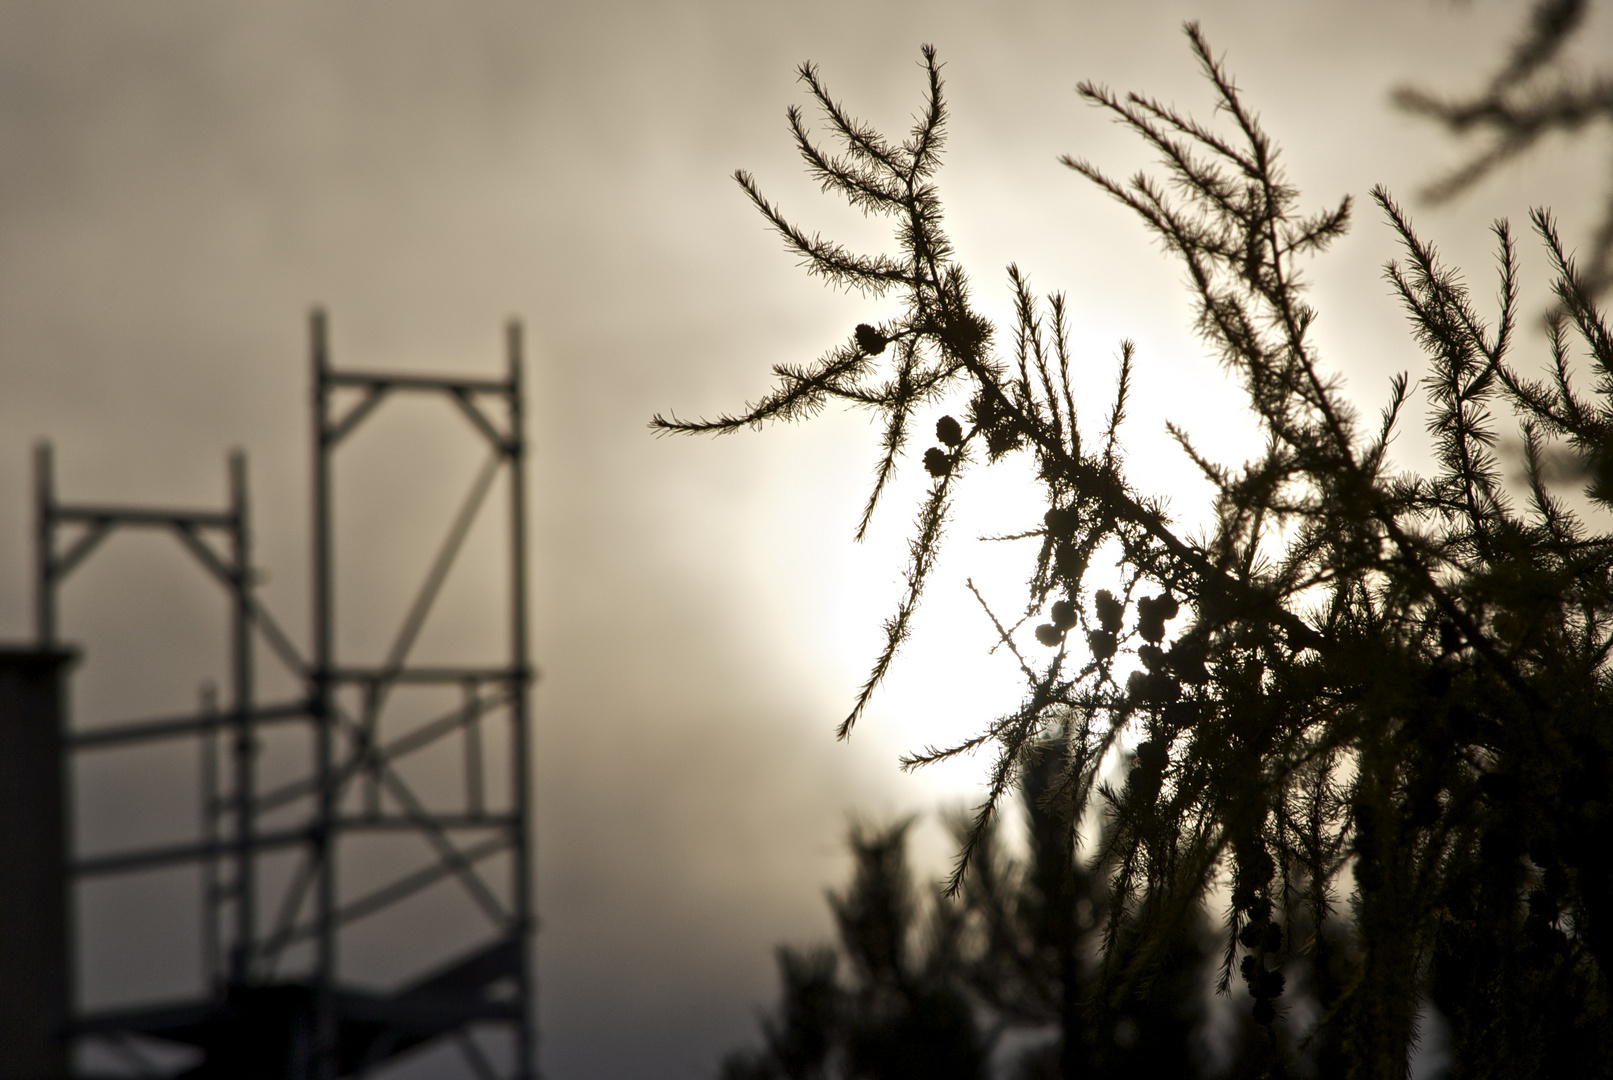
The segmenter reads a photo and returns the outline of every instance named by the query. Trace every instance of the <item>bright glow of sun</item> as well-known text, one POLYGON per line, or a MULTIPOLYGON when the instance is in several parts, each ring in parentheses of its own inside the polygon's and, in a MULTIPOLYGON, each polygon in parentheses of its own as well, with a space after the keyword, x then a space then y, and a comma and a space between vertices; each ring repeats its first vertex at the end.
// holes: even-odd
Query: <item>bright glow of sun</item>
MULTIPOLYGON (((1018 706, 1027 691, 1027 680, 1014 653, 1003 647, 982 599, 1008 631, 1033 672, 1046 663, 1052 651, 1034 641, 1033 627, 1048 618, 1045 610, 1026 614, 1028 584, 1041 539, 991 539, 1040 529, 1046 502, 1027 455, 1019 454, 991 467, 977 461, 962 479, 943 541, 942 553, 915 618, 912 632, 853 738, 872 738, 900 753, 957 745, 1018 706)), ((1241 461, 1238 442, 1236 388, 1226 385, 1212 364, 1194 355, 1186 365, 1140 357, 1133 420, 1122 429, 1133 481, 1142 492, 1165 499, 1188 534, 1202 532, 1210 492, 1207 484, 1163 431, 1168 416, 1190 429, 1209 428, 1198 442, 1213 454, 1241 461)), ((944 413, 962 414, 960 403, 933 408, 917 419, 904 467, 862 546, 847 542, 836 558, 832 605, 826 614, 833 628, 831 648, 834 669, 866 674, 883 644, 882 626, 900 603, 914 515, 931 483, 917 460, 933 441, 933 424, 944 413)), ((921 768, 912 779, 938 805, 978 804, 996 751, 989 746, 951 761, 921 768)), ((1076 344, 1092 360, 1091 392, 1080 419, 1089 447, 1095 445, 1112 399, 1116 366, 1095 341, 1076 344)), ((1117 570, 1099 558, 1088 570, 1087 592, 1118 584, 1117 570)), ((1084 645, 1077 640, 1070 645, 1076 663, 1085 662, 1084 645)), ((1122 655, 1115 670, 1123 681, 1131 662, 1122 655)), ((870 457, 878 448, 870 437, 861 448, 870 457)))

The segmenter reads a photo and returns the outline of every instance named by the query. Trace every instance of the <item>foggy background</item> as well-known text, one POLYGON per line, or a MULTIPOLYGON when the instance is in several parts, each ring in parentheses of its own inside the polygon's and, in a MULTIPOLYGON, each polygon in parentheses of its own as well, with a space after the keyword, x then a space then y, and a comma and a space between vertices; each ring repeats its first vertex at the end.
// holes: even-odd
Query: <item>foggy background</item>
MULTIPOLYGON (((1395 246, 1364 197, 1380 181, 1409 204, 1422 231, 1490 295, 1490 219, 1552 203, 1571 243, 1584 237, 1609 167, 1606 140, 1554 141, 1450 208, 1419 206, 1415 191, 1465 152, 1429 124, 1394 112, 1387 94, 1407 82, 1454 94, 1476 90, 1518 30, 1519 4, 1414 2, 884 3, 72 3, 0 2, 0 637, 31 635, 30 446, 53 439, 61 498, 221 507, 228 448, 249 452, 263 597, 301 644, 308 624, 308 308, 329 308, 336 366, 499 374, 505 318, 527 323, 536 737, 541 1067, 550 1078, 706 1077, 776 993, 772 946, 830 936, 823 890, 842 881, 846 824, 919 812, 918 865, 939 876, 951 849, 935 813, 973 798, 983 762, 901 775, 898 754, 970 731, 1013 703, 1014 684, 961 582, 966 573, 1012 607, 1019 566, 972 537, 1033 522, 1037 509, 981 491, 965 504, 906 656, 847 744, 832 738, 878 647, 879 621, 894 604, 919 469, 913 464, 866 544, 851 543, 873 461, 875 432, 856 415, 718 440, 656 440, 645 425, 656 410, 692 416, 736 408, 768 389, 771 364, 811 359, 898 305, 832 293, 799 272, 727 176, 742 166, 798 221, 869 248, 878 228, 819 196, 793 159, 782 112, 803 99, 794 65, 811 58, 851 111, 887 131, 905 129, 921 101, 920 44, 938 46, 951 106, 949 164, 940 177, 952 237, 987 314, 1008 313, 1003 267, 1015 260, 1039 289, 1068 291, 1096 415, 1110 396, 1119 339, 1138 341, 1138 395, 1126 436, 1135 481, 1192 519, 1203 493, 1163 438, 1164 418, 1180 420, 1212 454, 1241 454, 1235 397, 1191 335, 1180 272, 1123 212, 1055 161, 1070 152, 1126 176, 1147 158, 1073 91, 1081 78, 1151 93, 1207 117, 1210 103, 1179 29, 1196 17, 1277 140, 1308 207, 1356 196, 1353 232, 1311 269, 1323 356, 1373 412, 1391 373, 1421 365, 1379 271, 1395 246)), ((118 539, 69 582, 61 633, 87 650, 72 686, 79 723, 192 708, 199 680, 223 674, 222 604, 173 546, 118 539)), ((444 408, 418 441, 403 418, 339 477, 346 651, 373 653, 414 586, 477 449, 444 408)), ((136 918, 165 914, 156 884, 146 901, 86 901, 82 994, 102 1003, 185 986, 195 955, 167 947, 136 918)), ((141 777, 79 774, 80 845, 107 847, 186 818, 189 762, 152 757, 141 777)), ((465 605, 447 611, 421 649, 452 650, 500 619, 491 546, 472 547, 465 605)), ((1524 243, 1530 303, 1543 304, 1538 249, 1524 243)), ((461 925, 450 912, 426 925, 451 953, 461 925)), ((390 945, 379 939, 362 956, 382 981, 390 945)), ((1613 43, 1605 8, 1579 42, 1613 43)), ((1419 461, 1414 417, 1400 460, 1419 461)))

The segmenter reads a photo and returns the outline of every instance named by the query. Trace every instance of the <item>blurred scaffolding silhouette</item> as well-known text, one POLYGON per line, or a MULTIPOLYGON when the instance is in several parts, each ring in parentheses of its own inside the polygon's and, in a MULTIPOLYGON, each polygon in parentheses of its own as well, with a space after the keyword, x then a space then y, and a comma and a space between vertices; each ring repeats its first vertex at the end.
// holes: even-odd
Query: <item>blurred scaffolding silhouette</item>
MULTIPOLYGON (((36 450, 36 648, 0 650, 0 892, 0 1075, 16 1080, 52 1080, 73 1075, 326 1080, 379 1074, 430 1042, 456 1045, 464 1075, 531 1080, 535 1064, 529 715, 532 678, 527 636, 521 332, 510 323, 503 378, 470 378, 337 370, 331 362, 324 314, 311 317, 313 432, 311 624, 308 648, 299 647, 257 596, 245 456, 230 456, 228 505, 220 511, 81 504, 57 497, 50 446, 36 450), (76 655, 59 644, 60 593, 75 570, 110 537, 137 529, 167 534, 223 589, 229 601, 227 700, 205 689, 197 713, 81 727, 67 716, 66 680, 76 655), (334 463, 337 451, 385 401, 404 395, 445 399, 485 444, 488 456, 452 518, 383 656, 353 663, 337 648, 334 463), (84 935, 74 925, 87 888, 178 868, 200 882, 201 993, 92 1009, 83 1006, 84 935), (74 850, 75 772, 93 755, 100 770, 150 767, 138 753, 157 744, 193 746, 200 764, 196 835, 84 853, 74 850), (476 525, 501 485, 507 502, 504 513, 501 653, 481 663, 424 664, 411 658, 476 525), (481 916, 475 944, 444 962, 417 932, 401 936, 386 917, 442 892, 456 887, 481 916), (384 987, 352 982, 344 968, 344 940, 379 925, 397 978, 384 987), (288 699, 260 701, 257 686, 272 680, 297 689, 288 699), (283 670, 262 680, 260 658, 283 670)), ((154 933, 128 916, 119 935, 154 933)), ((439 918, 440 905, 424 908, 424 926, 439 918)), ((377 551, 343 552, 359 565, 377 551)))

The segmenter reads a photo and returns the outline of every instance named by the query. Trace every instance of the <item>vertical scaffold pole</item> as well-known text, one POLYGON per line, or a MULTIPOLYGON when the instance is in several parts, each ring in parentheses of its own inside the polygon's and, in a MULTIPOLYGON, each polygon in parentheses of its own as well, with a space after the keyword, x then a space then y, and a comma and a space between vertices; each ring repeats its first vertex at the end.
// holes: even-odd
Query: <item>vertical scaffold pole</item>
POLYGON ((254 676, 252 657, 252 579, 246 457, 239 449, 229 456, 229 474, 233 593, 231 678, 235 814, 235 928, 230 975, 231 983, 242 986, 252 980, 256 945, 257 908, 255 783, 254 676))
POLYGON ((332 678, 334 664, 331 512, 329 362, 328 328, 325 312, 316 308, 310 320, 313 385, 313 566, 312 583, 313 649, 310 694, 316 741, 317 816, 312 837, 317 874, 315 1002, 315 1067, 312 1074, 319 1080, 336 1080, 337 1027, 334 996, 336 958, 334 913, 335 905, 333 807, 333 730, 335 717, 332 678))
POLYGON ((55 648, 56 624, 53 540, 54 488, 52 450, 48 441, 36 444, 34 456, 35 523, 35 615, 37 644, 42 651, 55 648))
POLYGON ((221 944, 222 935, 219 905, 223 898, 218 853, 221 794, 218 765, 220 721, 216 686, 206 681, 199 689, 199 713, 206 723, 199 750, 200 825, 203 842, 213 851, 203 862, 202 903, 203 927, 202 937, 204 985, 211 994, 219 994, 230 973, 221 944))
POLYGON ((537 996, 532 957, 535 941, 532 898, 535 839, 533 834, 531 801, 530 690, 533 676, 528 639, 523 391, 523 342, 521 322, 513 319, 506 325, 510 423, 508 452, 510 465, 511 623, 511 665, 515 678, 512 712, 513 731, 512 776, 517 828, 513 889, 520 944, 520 999, 527 1005, 519 1025, 517 1078, 524 1080, 534 1077, 537 1048, 536 1015, 537 996))

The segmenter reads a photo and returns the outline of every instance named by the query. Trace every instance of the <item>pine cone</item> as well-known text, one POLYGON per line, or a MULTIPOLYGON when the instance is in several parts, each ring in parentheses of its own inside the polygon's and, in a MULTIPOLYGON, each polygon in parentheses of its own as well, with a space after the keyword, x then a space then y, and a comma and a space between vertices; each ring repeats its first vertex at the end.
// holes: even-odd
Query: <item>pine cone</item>
POLYGON ((876 355, 881 354, 890 340, 869 324, 858 324, 855 329, 855 337, 858 347, 867 355, 876 355))
POLYGON ((1121 628, 1124 609, 1124 605, 1120 602, 1107 590, 1099 590, 1094 597, 1094 607, 1102 629, 1110 635, 1117 633, 1121 628))
POLYGON ((1069 600, 1058 600, 1051 607, 1051 618, 1054 625, 1060 630, 1066 630, 1075 625, 1076 617, 1074 605, 1069 600))

